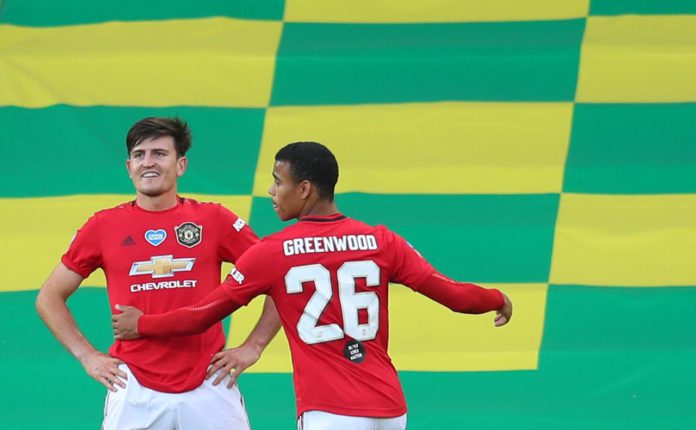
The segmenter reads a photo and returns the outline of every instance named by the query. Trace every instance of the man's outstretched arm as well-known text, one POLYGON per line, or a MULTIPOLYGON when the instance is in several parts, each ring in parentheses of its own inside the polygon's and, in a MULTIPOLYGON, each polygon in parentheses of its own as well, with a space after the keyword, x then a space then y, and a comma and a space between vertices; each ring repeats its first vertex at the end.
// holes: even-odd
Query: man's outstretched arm
POLYGON ((115 338, 122 340, 134 339, 142 337, 166 337, 188 335, 201 333, 242 306, 235 302, 225 293, 224 288, 220 287, 215 289, 195 305, 179 308, 165 313, 144 315, 139 309, 130 306, 116 305, 116 309, 122 313, 112 315, 112 324, 115 338))
POLYGON ((471 283, 462 283, 448 278, 438 273, 434 273, 416 290, 420 293, 456 312, 474 314, 480 314, 492 311, 498 311, 494 321, 496 326, 505 325, 512 317, 512 304, 508 297, 498 290, 494 289, 487 289, 471 283))

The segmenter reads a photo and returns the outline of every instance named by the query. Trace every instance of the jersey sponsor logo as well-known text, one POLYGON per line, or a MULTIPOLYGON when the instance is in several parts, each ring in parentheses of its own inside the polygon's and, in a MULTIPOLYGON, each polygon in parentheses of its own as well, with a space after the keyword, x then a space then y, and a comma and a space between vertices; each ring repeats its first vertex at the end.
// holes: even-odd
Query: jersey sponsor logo
POLYGON ((154 278, 172 277, 177 272, 182 272, 191 271, 194 265, 196 258, 173 258, 173 255, 164 255, 162 256, 153 256, 147 261, 138 261, 133 263, 129 275, 132 276, 149 274, 154 278))
POLYGON ((176 238, 178 243, 186 247, 191 248, 201 243, 202 239, 202 234, 203 226, 194 224, 193 222, 187 222, 175 227, 176 238))
POLYGON ((241 285, 243 282, 245 278, 245 276, 235 268, 233 268, 230 273, 230 276, 241 285))
POLYGON ((156 230, 147 230, 144 236, 147 242, 154 246, 157 246, 164 242, 167 236, 166 231, 162 229, 156 230))
POLYGON ((285 256, 304 254, 330 252, 336 252, 366 250, 377 250, 377 239, 372 235, 344 235, 342 236, 312 237, 307 237, 285 240, 283 243, 283 251, 285 256))
POLYGON ((239 218, 238 218, 233 225, 233 227, 237 232, 241 232, 241 231, 246 224, 246 223, 243 219, 239 218))
POLYGON ((161 281, 156 283, 152 282, 137 284, 132 284, 130 287, 131 292, 137 293, 135 292, 158 290, 164 289, 187 288, 196 288, 197 280, 173 280, 171 281, 161 281))

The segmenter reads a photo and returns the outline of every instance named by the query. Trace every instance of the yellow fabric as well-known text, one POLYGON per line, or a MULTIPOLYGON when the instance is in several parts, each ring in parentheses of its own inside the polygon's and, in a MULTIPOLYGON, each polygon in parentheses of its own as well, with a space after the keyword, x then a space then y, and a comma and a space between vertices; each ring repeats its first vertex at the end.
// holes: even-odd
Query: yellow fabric
POLYGON ((425 297, 405 287, 393 285, 390 294, 390 353, 397 368, 401 370, 460 371, 507 370, 536 369, 543 330, 548 285, 544 284, 484 284, 489 288, 497 288, 505 292, 514 304, 513 322, 503 329, 494 327, 495 311, 484 315, 463 315, 454 313, 425 297), (412 339, 421 339, 415 344, 412 339))
POLYGON ((269 185, 270 167, 276 151, 289 142, 300 140, 314 140, 329 145, 342 164, 337 192, 363 192, 401 194, 500 193, 560 193, 572 119, 573 103, 427 103, 418 104, 300 107, 273 107, 268 109, 257 171, 255 176, 254 195, 265 196, 269 185))
POLYGON ((0 83, 0 106, 45 107, 53 104, 131 106, 170 106, 175 105, 208 106, 263 107, 269 103, 277 49, 282 27, 281 22, 246 21, 224 18, 143 22, 112 22, 99 24, 49 28, 31 28, 8 25, 0 25, 0 68, 3 72, 0 83))
MULTIPOLYGON (((67 249, 77 229, 95 212, 132 200, 133 195, 76 195, 50 198, 0 199, 0 211, 3 215, 3 222, 0 226, 0 235, 3 239, 4 245, 0 250, 0 257, 11 270, 5 270, 0 287, 0 291, 14 291, 38 289, 46 279, 50 272, 60 261, 60 257, 67 249)), ((204 201, 213 201, 221 203, 243 218, 249 219, 251 203, 251 196, 214 196, 193 194, 185 196, 204 201)), ((106 286, 103 274, 100 270, 95 272, 81 284, 87 286, 106 286)))
POLYGON ((511 0, 490 0, 486 1, 468 0, 433 0, 414 2, 406 2, 402 0, 286 0, 285 20, 291 22, 397 23, 402 22, 424 23, 431 22, 471 22, 563 19, 585 17, 589 9, 589 0, 529 0, 525 1, 511 0))
POLYGON ((562 194, 556 228, 550 280, 551 284, 569 284, 611 286, 675 286, 692 285, 696 275, 693 252, 696 248, 696 195, 641 195, 635 196, 562 194))
POLYGON ((619 16, 605 17, 593 16, 588 18, 582 48, 576 102, 669 102, 692 101, 696 98, 696 86, 693 81, 696 74, 696 16, 619 16))

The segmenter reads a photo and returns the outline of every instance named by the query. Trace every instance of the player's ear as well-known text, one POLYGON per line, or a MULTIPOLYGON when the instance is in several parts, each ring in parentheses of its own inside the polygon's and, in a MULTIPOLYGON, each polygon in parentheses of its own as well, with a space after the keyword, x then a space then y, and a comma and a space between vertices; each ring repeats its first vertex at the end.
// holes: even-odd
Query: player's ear
POLYGON ((127 159, 126 160, 126 167, 129 177, 133 178, 132 177, 131 172, 131 168, 130 157, 127 159))
POLYGON ((187 163, 188 161, 186 156, 182 156, 177 159, 177 176, 182 176, 185 172, 187 167, 187 163))
POLYGON ((307 200, 310 196, 312 192, 313 186, 311 182, 307 180, 303 180, 299 185, 298 189, 300 193, 300 197, 304 200, 307 200))

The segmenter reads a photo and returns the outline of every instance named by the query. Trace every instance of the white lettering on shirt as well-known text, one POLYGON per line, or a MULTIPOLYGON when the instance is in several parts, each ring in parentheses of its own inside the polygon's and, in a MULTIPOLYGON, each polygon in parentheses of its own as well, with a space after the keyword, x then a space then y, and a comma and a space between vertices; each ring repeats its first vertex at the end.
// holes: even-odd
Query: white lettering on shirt
POLYGON ((130 291, 134 293, 145 291, 159 290, 164 289, 187 288, 196 288, 197 280, 171 280, 173 281, 150 282, 130 285, 130 291))
POLYGON ((316 253, 371 250, 377 250, 377 242, 374 235, 346 235, 342 236, 312 237, 297 238, 283 241, 283 251, 285 256, 316 253))

